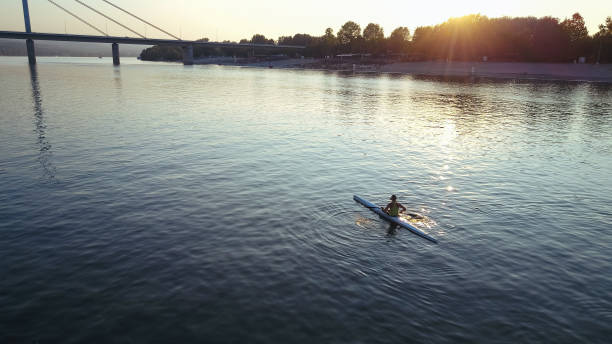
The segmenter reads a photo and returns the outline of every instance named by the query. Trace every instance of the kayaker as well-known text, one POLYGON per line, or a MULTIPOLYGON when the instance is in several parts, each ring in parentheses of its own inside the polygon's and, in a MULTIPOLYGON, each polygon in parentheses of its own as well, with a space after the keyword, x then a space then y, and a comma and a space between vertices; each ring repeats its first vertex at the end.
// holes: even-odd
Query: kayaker
POLYGON ((397 198, 395 194, 390 197, 391 202, 383 209, 383 213, 384 212, 391 216, 398 217, 399 217, 399 213, 402 213, 406 211, 406 209, 404 206, 397 202, 397 198))

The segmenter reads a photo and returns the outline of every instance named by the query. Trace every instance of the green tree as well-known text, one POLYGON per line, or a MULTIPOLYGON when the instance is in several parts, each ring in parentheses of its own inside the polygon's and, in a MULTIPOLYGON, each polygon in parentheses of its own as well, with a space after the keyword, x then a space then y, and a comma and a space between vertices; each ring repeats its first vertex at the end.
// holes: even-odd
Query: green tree
POLYGON ((336 38, 333 32, 333 29, 331 28, 327 28, 325 31, 325 33, 322 38, 326 41, 335 43, 336 42, 336 38))
POLYGON ((371 53, 376 54, 384 53, 385 47, 385 41, 384 32, 380 25, 373 23, 369 23, 366 27, 363 32, 363 37, 367 51, 371 53))
POLYGON ((574 13, 571 19, 566 19, 562 22, 560 24, 563 30, 566 34, 569 41, 569 50, 570 59, 579 56, 586 56, 590 54, 592 44, 591 39, 588 35, 588 31, 583 18, 579 13, 574 13))
POLYGON ((612 17, 607 17, 604 24, 599 25, 599 31, 594 36, 595 39, 593 41, 597 43, 594 49, 595 60, 599 63, 599 62, 608 63, 612 62, 612 17))
POLYGON ((343 24, 338 33, 338 42, 343 46, 351 48, 361 37, 361 28, 358 24, 350 20, 343 24))
POLYGON ((414 32, 412 39, 412 50, 426 57, 433 58, 433 41, 436 35, 434 31, 434 27, 430 26, 425 26, 423 27, 417 27, 414 32))
POLYGON ((391 34, 388 40, 388 46, 391 51, 395 53, 400 53, 406 51, 409 44, 410 38, 410 30, 406 27, 399 27, 394 29, 391 34))
POLYGON ((260 34, 256 34, 254 35, 253 35, 251 41, 250 39, 250 43, 257 44, 274 44, 274 40, 272 39, 267 39, 264 35, 260 34))
POLYGON ((380 25, 373 23, 369 23, 366 27, 363 32, 363 36, 366 42, 367 41, 375 41, 384 39, 384 32, 380 25))
POLYGON ((583 17, 578 13, 574 13, 571 19, 565 19, 561 24, 562 28, 568 35, 570 42, 575 42, 588 37, 588 31, 585 24, 583 17))
POLYGON ((325 29, 325 33, 321 38, 320 42, 321 46, 321 53, 325 56, 329 56, 334 54, 336 50, 336 48, 338 41, 333 32, 333 29, 329 28, 325 29))
POLYGON ((599 31, 597 35, 599 36, 603 36, 612 35, 612 17, 608 16, 606 19, 605 24, 603 24, 599 25, 599 31))
POLYGON ((433 34, 433 27, 429 26, 424 26, 426 27, 417 27, 414 33, 413 40, 412 38, 413 42, 418 42, 426 40, 433 34))

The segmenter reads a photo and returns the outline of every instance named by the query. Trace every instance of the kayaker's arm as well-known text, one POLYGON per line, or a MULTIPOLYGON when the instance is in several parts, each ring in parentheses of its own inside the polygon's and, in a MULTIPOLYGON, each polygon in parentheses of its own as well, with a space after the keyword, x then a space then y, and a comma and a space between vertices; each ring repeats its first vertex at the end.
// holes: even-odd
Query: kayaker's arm
POLYGON ((401 209, 400 212, 401 213, 405 212, 406 210, 406 209, 402 204, 398 203, 399 208, 401 209))
POLYGON ((384 208, 381 207, 382 211, 386 214, 388 214, 389 208, 390 210, 390 204, 389 204, 384 208))

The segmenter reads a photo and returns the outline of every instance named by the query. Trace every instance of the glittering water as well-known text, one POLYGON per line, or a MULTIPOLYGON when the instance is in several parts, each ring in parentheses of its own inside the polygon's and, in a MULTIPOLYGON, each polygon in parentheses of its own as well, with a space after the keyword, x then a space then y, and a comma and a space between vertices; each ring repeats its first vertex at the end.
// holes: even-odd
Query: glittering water
POLYGON ((445 343, 503 342, 607 342, 612 334, 612 87, 600 84, 521 81, 451 80, 385 75, 351 75, 321 72, 142 63, 124 58, 121 68, 114 68, 108 59, 42 59, 32 72, 23 58, 1 58, 0 69, 0 343, 163 342, 445 343), (391 231, 388 224, 351 199, 354 193, 383 206, 392 192, 411 210, 426 216, 415 224, 440 241, 435 245, 405 230, 391 231))

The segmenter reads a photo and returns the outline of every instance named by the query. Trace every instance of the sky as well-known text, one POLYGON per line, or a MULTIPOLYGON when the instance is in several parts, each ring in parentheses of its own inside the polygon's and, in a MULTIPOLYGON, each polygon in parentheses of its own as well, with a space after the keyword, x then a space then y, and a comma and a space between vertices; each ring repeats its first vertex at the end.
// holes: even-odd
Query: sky
MULTIPOLYGON (((276 0, 231 0, 227 1, 187 0, 108 0, 183 39, 196 39, 207 37, 213 41, 231 40, 236 41, 259 33, 273 39, 298 33, 305 33, 318 36, 323 34, 326 28, 330 27, 336 32, 348 20, 356 21, 363 28, 371 22, 381 25, 387 37, 395 27, 406 26, 413 32, 416 27, 441 23, 448 18, 477 13, 491 17, 506 16, 551 16, 563 19, 577 12, 582 13, 590 34, 595 33, 599 24, 604 23, 606 16, 612 16, 612 0, 538 0, 496 1, 492 0, 430 1, 413 2, 405 0, 351 0, 312 0, 298 1, 276 0)), ((86 34, 100 34, 53 5, 47 0, 29 0, 32 31, 39 32, 86 34)), ((72 0, 52 0, 90 22, 95 26, 113 36, 136 36, 72 0)), ((115 9, 101 0, 80 0, 148 37, 170 38, 164 34, 115 9)), ((22 0, 2 0, 0 6, 0 30, 15 31, 24 31, 22 0)))

